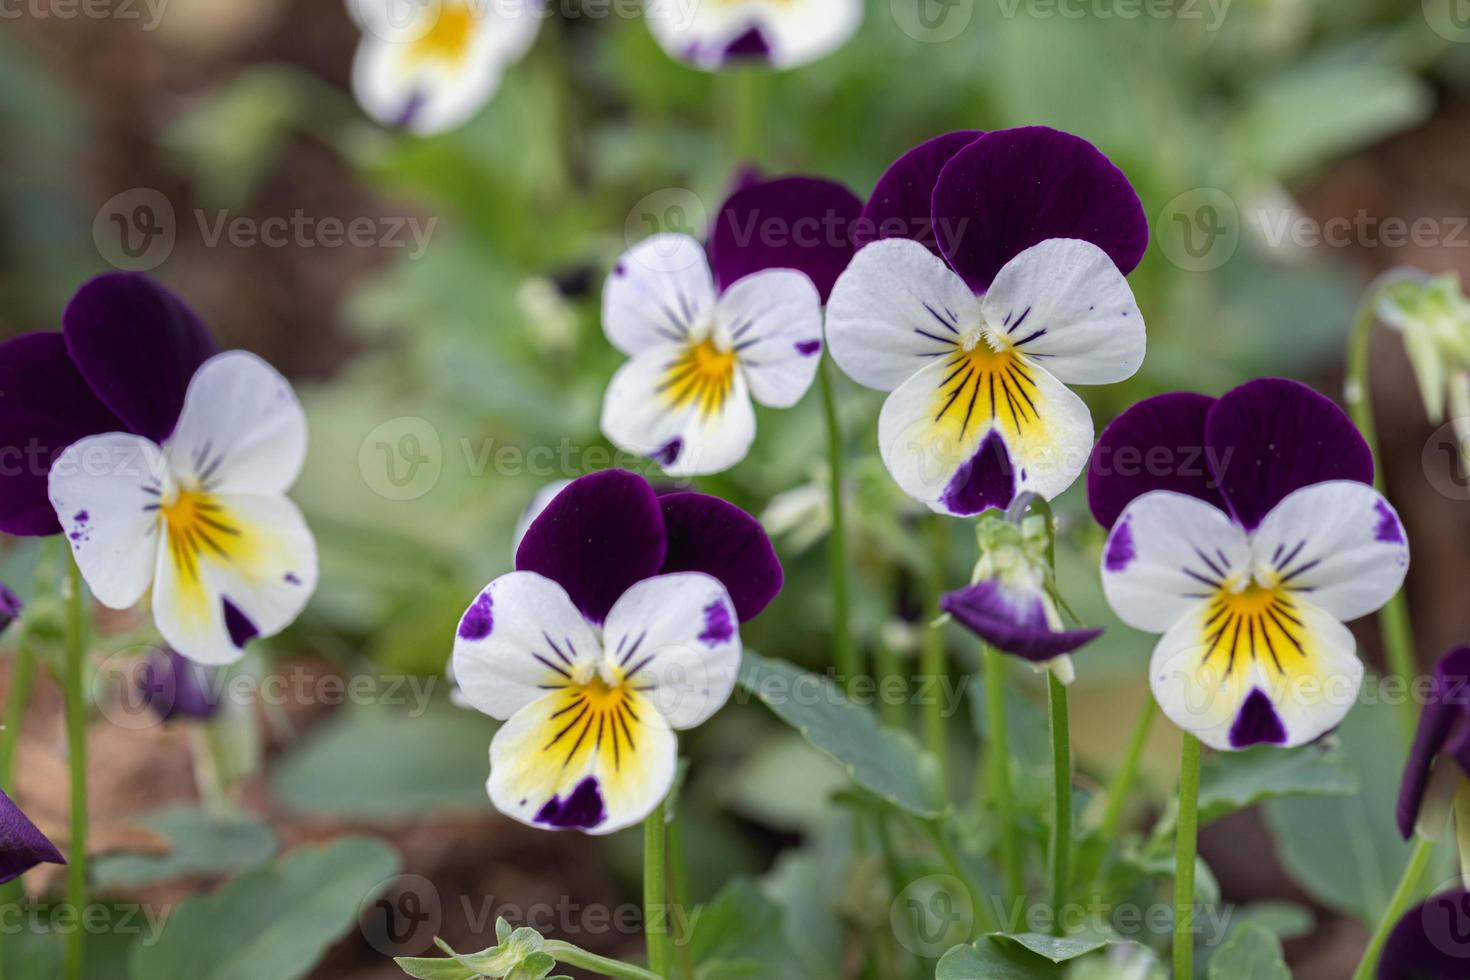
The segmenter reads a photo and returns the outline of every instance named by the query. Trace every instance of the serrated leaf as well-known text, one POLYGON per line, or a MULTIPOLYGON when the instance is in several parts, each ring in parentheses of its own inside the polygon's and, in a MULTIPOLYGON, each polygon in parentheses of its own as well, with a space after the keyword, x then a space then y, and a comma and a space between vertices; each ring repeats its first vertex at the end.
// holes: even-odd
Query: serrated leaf
POLYGON ((259 865, 271 859, 279 846, 277 836, 269 826, 244 814, 219 814, 195 807, 178 807, 160 810, 142 817, 139 822, 160 834, 170 845, 169 852, 161 855, 125 853, 104 856, 96 862, 93 873, 95 884, 101 888, 136 888, 184 876, 233 874, 259 865))
POLYGON ((176 906, 156 944, 135 946, 129 959, 132 980, 156 980, 163 977, 187 977, 191 980, 297 980, 309 972, 331 944, 353 924, 361 906, 398 868, 397 853, 371 837, 345 837, 327 846, 298 848, 277 866, 256 869, 227 884, 214 893, 189 899, 176 906))
POLYGON ((1285 962, 1280 941, 1271 933, 1261 926, 1247 923, 1235 930, 1231 938, 1210 958, 1207 975, 1209 980, 1291 980, 1291 974, 1285 962))
POLYGON ((1359 791, 1357 777, 1337 744, 1313 744, 1290 749, 1261 746, 1239 752, 1212 753, 1202 763, 1199 803, 1199 821, 1203 824, 1267 799, 1289 796, 1349 796, 1359 791))
POLYGON ((909 737, 881 726, 872 712, 848 701, 832 680, 800 670, 793 665, 745 651, 738 682, 814 746, 837 761, 853 781, 880 798, 918 816, 931 819, 940 815, 943 808, 932 801, 926 776, 934 773, 936 762, 909 737))

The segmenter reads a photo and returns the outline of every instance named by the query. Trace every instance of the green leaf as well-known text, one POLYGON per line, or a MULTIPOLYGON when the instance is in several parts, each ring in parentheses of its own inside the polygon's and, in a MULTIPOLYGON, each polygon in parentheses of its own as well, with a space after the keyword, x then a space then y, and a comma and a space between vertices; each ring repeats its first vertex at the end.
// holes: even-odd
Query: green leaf
POLYGON ((1207 975, 1209 980, 1291 980, 1291 974, 1284 960, 1281 944, 1277 937, 1259 925, 1245 924, 1234 931, 1232 938, 1210 958, 1207 975))
POLYGON ((784 939, 781 910, 748 879, 739 878, 726 885, 713 901, 699 909, 695 915, 691 943, 699 980, 732 980, 737 977, 767 980, 805 980, 793 954, 784 939))
POLYGON ((421 958, 399 957, 394 960, 408 976, 421 980, 473 980, 480 975, 465 967, 456 960, 449 958, 421 958))
POLYGON ((346 837, 324 847, 306 847, 295 850, 277 867, 257 868, 211 894, 188 899, 175 908, 156 944, 135 946, 129 962, 132 980, 156 980, 163 977, 187 977, 191 980, 296 980, 309 972, 331 944, 354 923, 361 905, 397 870, 398 856, 388 845, 367 837, 346 837))
POLYGON ((797 729, 810 743, 836 760, 858 785, 892 804, 923 818, 935 818, 943 812, 929 790, 937 773, 937 763, 908 736, 880 726, 872 711, 848 702, 832 680, 800 670, 790 664, 746 651, 742 662, 739 681, 741 687, 765 703, 780 719, 797 729))
MULTIPOLYGON (((1406 750, 1397 735, 1401 721, 1398 705, 1364 701, 1354 706, 1335 735, 1358 784, 1359 792, 1345 797, 1292 796, 1266 801, 1264 815, 1276 842, 1278 856, 1289 875, 1316 900, 1371 927, 1386 906, 1412 848, 1398 834, 1394 813, 1406 750)), ((1441 875, 1427 880, 1443 880, 1441 875)))
POLYGON ((277 836, 270 827, 244 814, 219 814, 192 807, 177 807, 156 811, 142 818, 140 822, 161 835, 170 844, 170 852, 161 855, 122 853, 101 857, 93 867, 94 883, 100 888, 136 888, 184 876, 233 874, 266 862, 275 855, 278 845, 277 836))
POLYGON ((1211 753, 1202 764, 1199 809, 1201 825, 1267 799, 1289 796, 1347 796, 1358 792, 1357 777, 1338 745, 1314 744, 1286 750, 1269 746, 1260 746, 1240 752, 1211 753))
POLYGON ((434 701, 431 708, 419 718, 382 709, 362 709, 346 712, 326 723, 274 769, 274 791, 289 807, 308 813, 351 816, 361 819, 409 819, 427 811, 482 811, 489 805, 485 792, 489 744, 495 724, 478 713, 434 701))
POLYGON ((1094 954, 1119 955, 1134 959, 1143 947, 1133 941, 1078 937, 1062 938, 1033 933, 1011 935, 996 933, 982 937, 970 945, 958 946, 948 951, 939 961, 935 976, 936 980, 1060 980, 1069 973, 1064 968, 1085 957, 1102 959, 1094 954))

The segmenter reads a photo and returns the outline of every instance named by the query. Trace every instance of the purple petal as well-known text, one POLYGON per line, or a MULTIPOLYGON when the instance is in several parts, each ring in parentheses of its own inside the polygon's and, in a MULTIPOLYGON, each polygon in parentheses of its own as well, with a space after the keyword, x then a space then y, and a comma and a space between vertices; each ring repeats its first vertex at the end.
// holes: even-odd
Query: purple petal
POLYGON ((67 864, 58 850, 36 827, 4 792, 0 790, 0 884, 11 881, 40 863, 67 864))
MULTIPOLYGON (((1470 718, 1470 647, 1463 646, 1451 650, 1440 659, 1432 674, 1430 690, 1421 712, 1417 729, 1405 767, 1396 809, 1398 827, 1406 840, 1412 836, 1429 782, 1431 765, 1458 730, 1463 736, 1470 718)), ((1470 758, 1460 762, 1465 767, 1470 758)))
POLYGON ((590 622, 600 624, 618 598, 633 584, 659 573, 666 557, 666 540, 663 515, 655 492, 644 478, 624 470, 607 470, 576 479, 557 495, 529 527, 517 552, 516 569, 540 574, 559 583, 590 622))
POLYGON ((1241 749, 1260 744, 1282 744, 1286 742, 1287 736, 1283 723, 1267 695, 1260 688, 1254 688, 1247 697, 1229 732, 1230 743, 1233 748, 1241 749))
POLYGON ((919 241, 937 255, 942 256, 933 226, 932 207, 933 190, 942 168, 955 153, 985 134, 977 130, 961 130, 934 137, 910 149, 893 162, 879 178, 855 228, 855 241, 859 248, 873 241, 898 237, 919 241))
POLYGON ((1123 172, 1091 144, 1081 138, 1046 127, 1028 127, 988 133, 958 151, 942 168, 932 199, 932 214, 943 254, 958 274, 978 293, 986 291, 998 271, 1020 252, 1049 238, 1086 239, 1101 248, 1125 275, 1138 264, 1147 246, 1149 227, 1142 205, 1123 172))
POLYGON ((68 446, 86 436, 125 429, 124 424, 96 398, 69 355, 61 333, 31 333, 0 343, 0 464, 0 531, 15 535, 48 535, 60 533, 61 526, 48 498, 47 477, 54 458, 68 446))
POLYGON ((24 605, 21 599, 4 583, 0 583, 0 632, 2 632, 21 615, 24 605))
POLYGON ((1244 528, 1252 531, 1276 504, 1294 490, 1320 482, 1340 479, 1372 483, 1374 463, 1369 448, 1345 413, 1332 401, 1303 384, 1285 379, 1266 377, 1241 385, 1222 396, 1208 412, 1204 436, 1209 458, 1230 511, 1244 528))
POLYGON ((854 252, 853 229, 862 207, 861 201, 843 185, 821 178, 793 176, 756 183, 730 195, 716 216, 709 243, 710 260, 717 287, 722 291, 745 276, 769 268, 789 268, 805 273, 815 285, 824 304, 837 278, 845 269, 854 252))
POLYGON ((220 705, 219 692, 214 682, 217 672, 191 661, 172 649, 164 650, 159 649, 150 655, 138 677, 138 690, 145 702, 165 722, 182 717, 208 719, 216 714, 220 705))
POLYGON ((98 398, 123 420, 128 430, 160 443, 171 435, 181 411, 187 386, 200 365, 218 351, 204 326, 183 301, 147 276, 135 273, 117 272, 101 275, 84 284, 71 299, 63 314, 63 332, 70 355, 98 398))
POLYGON ((1014 468, 1003 438, 993 429, 985 437, 972 458, 960 466, 951 479, 941 497, 941 502, 951 514, 967 516, 980 513, 989 508, 1003 509, 1009 506, 1015 495, 1015 477, 1014 468))
POLYGON ((1205 419, 1215 399, 1199 394, 1180 392, 1150 397, 1128 408, 1103 430, 1089 462, 1087 481, 1089 505, 1096 520, 1105 528, 1111 527, 1128 504, 1137 497, 1154 490, 1168 490, 1196 497, 1224 510, 1224 500, 1217 487, 1205 451, 1205 419))
POLYGON ((721 57, 722 64, 745 62, 758 62, 769 65, 771 61, 771 47, 759 25, 753 25, 729 42, 721 57))
POLYGON ((533 819, 537 823, 560 830, 585 830, 593 828, 602 823, 607 815, 597 779, 590 776, 583 779, 564 800, 554 797, 541 808, 533 819))
POLYGON ((1384 946, 1377 975, 1380 980, 1460 980, 1470 975, 1470 893, 1462 888, 1455 888, 1431 898, 1407 911, 1395 925, 1384 946))
POLYGON ((659 497, 667 538, 667 554, 660 573, 689 571, 704 572, 721 581, 733 601, 737 618, 746 622, 758 615, 781 590, 784 579, 783 569, 767 534, 756 519, 739 508, 719 498, 694 492, 675 492, 659 497))
POLYGON ((1102 629, 1054 630, 1049 626, 1041 596, 1005 589, 993 580, 983 580, 963 590, 947 593, 941 599, 940 607, 987 643, 1002 651, 1035 662, 1042 662, 1073 651, 1102 634, 1102 629))

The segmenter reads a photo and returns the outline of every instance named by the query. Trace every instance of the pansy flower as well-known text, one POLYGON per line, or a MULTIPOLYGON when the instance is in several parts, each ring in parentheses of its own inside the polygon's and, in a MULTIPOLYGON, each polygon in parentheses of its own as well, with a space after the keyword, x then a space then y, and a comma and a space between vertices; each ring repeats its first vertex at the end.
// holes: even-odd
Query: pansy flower
POLYGON ((1461 839, 1470 840, 1470 736, 1470 647, 1461 647, 1449 651, 1437 664, 1431 678, 1431 688, 1420 715, 1418 727, 1404 773, 1397 805, 1397 822, 1405 840, 1416 832, 1432 841, 1441 837, 1453 811, 1461 839))
POLYGON ((889 392, 879 419, 879 451, 902 490, 939 512, 965 516, 1007 506, 1022 491, 1053 499, 1080 475, 1092 446, 1093 426, 1087 406, 1066 385, 1115 383, 1132 375, 1143 361, 1144 324, 1125 277, 1146 250, 1148 227, 1140 202, 1122 172, 1087 141, 1043 126, 984 133, 965 131, 937 137, 903 154, 881 177, 856 227, 863 245, 834 288, 825 321, 833 359, 858 384, 889 392))
POLYGON ((825 56, 849 40, 862 22, 863 0, 717 0, 713 3, 649 0, 644 13, 655 39, 671 57, 710 72, 749 64, 780 69, 792 68, 825 56))
POLYGON ((216 354, 204 327, 180 300, 144 276, 120 273, 101 276, 82 286, 64 311, 62 334, 29 334, 0 345, 0 448, 25 462, 5 475, 6 493, 0 496, 0 530, 24 534, 63 532, 96 599, 111 608, 128 608, 152 586, 152 607, 157 627, 169 645, 197 662, 222 663, 238 659, 248 639, 277 632, 296 617, 316 585, 316 546, 298 510, 284 495, 303 463, 306 437, 305 419, 287 381, 256 356, 239 351, 216 354))
POLYGON ((1023 659, 1040 668, 1053 670, 1064 683, 1070 683, 1074 675, 1069 654, 1101 635, 1102 629, 1066 629, 1058 610, 1049 579, 1047 557, 1048 538, 1044 516, 1033 514, 1014 521, 1010 515, 992 512, 976 524, 980 555, 970 587, 942 595, 939 607, 991 647, 1023 659))
POLYGON ((41 863, 67 864, 55 846, 25 815, 8 795, 0 790, 0 884, 8 883, 41 863))
POLYGON ((1109 532, 1101 559, 1105 597, 1122 621, 1138 629, 1162 635, 1149 664, 1153 695, 1172 722, 1216 749, 1239 749, 1260 743, 1295 747, 1334 729, 1352 706, 1364 675, 1353 636, 1344 623, 1376 611, 1398 591, 1407 571, 1409 546, 1392 505, 1372 487, 1373 461, 1367 445, 1339 407, 1303 384, 1283 379, 1258 379, 1216 398, 1186 393, 1157 396, 1134 405, 1103 431, 1090 465, 1087 491, 1093 515, 1109 532))
POLYGON ((503 722, 490 747, 489 797, 500 811, 530 826, 606 834, 643 820, 662 800, 673 782, 677 753, 675 731, 698 725, 722 706, 732 692, 742 650, 737 624, 758 614, 779 591, 783 573, 768 538, 751 516, 717 498, 687 491, 658 495, 645 479, 626 471, 610 470, 579 478, 554 497, 529 528, 517 552, 516 570, 493 580, 472 602, 458 625, 452 668, 465 701, 503 722))
POLYGON ((404 3, 393 0, 348 0, 348 7, 364 33, 352 69, 352 88, 362 108, 380 123, 423 136, 440 133, 462 125, 494 95, 506 67, 522 57, 534 41, 544 13, 540 0, 443 0, 421 3, 404 3))
POLYGON ((1377 973, 1378 980, 1460 980, 1470 974, 1470 890, 1456 888, 1433 896, 1408 910, 1394 926, 1383 947, 1377 973))
POLYGON ((191 661, 172 649, 154 649, 144 662, 137 678, 137 690, 143 701, 164 723, 183 719, 208 720, 217 714, 222 704, 218 670, 191 661))
POLYGON ((605 436, 621 450, 649 456, 675 477, 723 472, 744 458, 754 440, 756 424, 752 400, 777 409, 799 402, 816 377, 822 345, 821 305, 852 252, 851 228, 861 202, 842 186, 816 178, 790 177, 753 183, 733 193, 718 213, 707 249, 692 237, 661 232, 637 244, 616 262, 603 290, 603 327, 611 343, 630 358, 613 376, 605 396, 601 425, 605 436))

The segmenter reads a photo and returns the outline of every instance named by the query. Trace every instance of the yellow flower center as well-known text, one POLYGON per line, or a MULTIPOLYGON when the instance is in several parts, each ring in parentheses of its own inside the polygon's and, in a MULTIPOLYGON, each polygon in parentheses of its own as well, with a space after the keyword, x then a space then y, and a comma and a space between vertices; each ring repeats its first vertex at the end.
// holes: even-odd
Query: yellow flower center
POLYGON ((231 521, 212 495, 200 491, 180 490, 172 501, 159 505, 160 520, 166 532, 171 557, 180 576, 191 580, 198 579, 198 560, 201 553, 206 551, 222 559, 230 560, 239 546, 241 531, 231 521))
POLYGON ((414 62, 433 61, 461 62, 467 57, 477 21, 469 4, 459 3, 446 3, 441 6, 430 29, 421 37, 414 41, 409 52, 409 60, 414 62))
POLYGON ((1247 670, 1256 662, 1282 676, 1290 676, 1307 666, 1307 633, 1295 601, 1288 592, 1273 582, 1265 583, 1252 579, 1242 587, 1237 583, 1225 583, 1208 603, 1202 627, 1202 666, 1210 666, 1221 671, 1227 676, 1236 670, 1247 670))
POLYGON ((680 409, 693 406, 706 416, 717 414, 732 391, 737 356, 733 350, 722 350, 711 337, 691 344, 668 365, 659 390, 672 408, 680 409))
POLYGON ((991 338, 974 331, 966 337, 944 361, 948 371, 935 396, 933 419, 936 425, 957 426, 956 440, 961 443, 971 431, 993 421, 1007 436, 1018 437, 1029 427, 1040 425, 1036 382, 1030 365, 1008 344, 991 345, 991 338))

